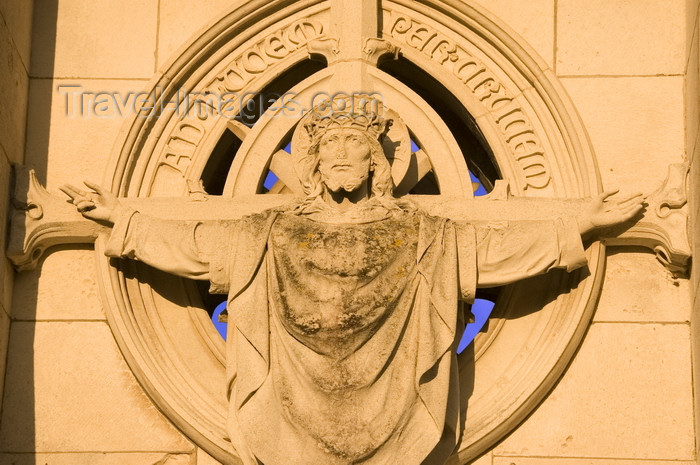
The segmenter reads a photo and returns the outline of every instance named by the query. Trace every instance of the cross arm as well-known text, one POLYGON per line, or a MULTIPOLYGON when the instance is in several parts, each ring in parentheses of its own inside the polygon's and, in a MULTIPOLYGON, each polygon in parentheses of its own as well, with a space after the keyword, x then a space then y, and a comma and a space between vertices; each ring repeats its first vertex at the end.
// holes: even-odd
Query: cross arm
MULTIPOLYGON (((33 269, 45 250, 53 245, 68 244, 93 243, 98 236, 109 232, 111 226, 84 218, 69 201, 67 197, 51 194, 39 183, 33 171, 14 165, 14 193, 12 199, 9 240, 7 250, 7 256, 18 271, 33 269)), ((194 193, 190 197, 172 198, 119 198, 120 203, 146 214, 164 219, 197 220, 234 219, 288 203, 291 197, 287 195, 259 195, 247 197, 227 198, 216 196, 204 196, 199 193, 194 193)))
MULTIPOLYGON (((15 187, 7 255, 18 270, 33 269, 46 248, 54 245, 76 243, 92 243, 99 235, 109 232, 109 226, 83 218, 66 198, 49 193, 40 184, 32 171, 15 166, 15 187)), ((674 274, 681 276, 687 273, 690 259, 690 250, 686 227, 687 215, 684 190, 677 187, 683 169, 672 167, 669 177, 661 188, 647 198, 647 210, 635 225, 626 224, 604 231, 601 236, 603 243, 618 246, 641 246, 653 250, 659 260, 674 274)), ((405 196, 431 215, 475 223, 486 223, 496 221, 512 221, 547 220, 563 217, 575 217, 587 206, 591 199, 551 199, 510 197, 501 182, 501 189, 496 188, 489 196, 478 198, 412 195, 405 196)), ((294 196, 279 194, 263 194, 232 198, 196 194, 189 197, 169 198, 119 198, 124 204, 145 214, 166 219, 189 220, 211 220, 234 219, 294 202, 294 196)))

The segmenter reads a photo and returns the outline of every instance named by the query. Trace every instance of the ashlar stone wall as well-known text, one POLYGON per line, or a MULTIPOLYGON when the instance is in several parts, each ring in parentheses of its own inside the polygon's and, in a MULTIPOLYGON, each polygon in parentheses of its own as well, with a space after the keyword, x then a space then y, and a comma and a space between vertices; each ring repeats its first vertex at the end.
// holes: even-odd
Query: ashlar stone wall
MULTIPOLYGON (((154 407, 125 363, 106 322, 95 280, 94 253, 90 247, 62 247, 49 251, 36 270, 15 275, 1 262, 0 348, 9 343, 0 426, 0 463, 68 465, 214 464, 213 460, 186 438, 154 407)), ((690 280, 674 279, 648 251, 610 248, 604 286, 594 320, 575 358, 551 394, 517 430, 476 461, 475 465, 688 465, 697 463, 693 387, 692 353, 691 304, 698 291, 698 272, 690 280)), ((7 192, 9 162, 22 162, 34 169, 50 191, 82 179, 101 180, 111 148, 126 116, 83 116, 58 88, 71 85, 88 92, 110 91, 125 94, 145 89, 151 77, 197 30, 237 4, 228 0, 85 0, 35 0, 30 50, 29 19, 32 9, 28 2, 0 1, 0 97, 0 188, 7 192)), ((594 146, 605 187, 619 186, 625 192, 651 192, 664 180, 669 164, 698 159, 698 33, 697 0, 481 0, 500 22, 530 43, 559 76, 582 117, 594 146)), ((691 180, 696 197, 700 178, 700 163, 693 162, 691 180)), ((697 231, 698 203, 692 201, 692 231, 697 231)), ((0 195, 0 214, 7 212, 7 195, 0 195)))
MULTIPOLYGON (((12 0, 1 0, 0 5, 0 219, 0 250, 5 250, 6 246, 7 224, 5 220, 8 214, 11 171, 11 163, 22 163, 24 159, 26 118, 31 47, 32 15, 33 5, 31 0, 16 2, 12 0)), ((14 273, 4 254, 0 254, 0 379, 4 379, 10 323, 10 314, 14 273)), ((2 396, 2 383, 0 383, 0 400, 2 396)))

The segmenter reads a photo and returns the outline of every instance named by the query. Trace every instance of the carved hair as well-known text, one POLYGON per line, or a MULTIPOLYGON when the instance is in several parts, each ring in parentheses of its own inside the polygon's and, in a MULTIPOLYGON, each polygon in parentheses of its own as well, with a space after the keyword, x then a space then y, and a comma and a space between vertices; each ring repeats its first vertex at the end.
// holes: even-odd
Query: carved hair
POLYGON ((364 114, 358 115, 350 113, 346 113, 339 116, 312 117, 306 125, 311 141, 308 151, 309 158, 301 174, 301 181, 303 189, 307 196, 301 206, 302 209, 324 193, 325 187, 318 169, 320 160, 319 148, 322 137, 328 130, 336 128, 349 128, 358 129, 366 138, 370 146, 370 175, 369 179, 371 196, 379 201, 393 199, 394 184, 391 175, 391 168, 380 142, 383 138, 391 124, 393 120, 385 120, 374 114, 368 115, 364 114))

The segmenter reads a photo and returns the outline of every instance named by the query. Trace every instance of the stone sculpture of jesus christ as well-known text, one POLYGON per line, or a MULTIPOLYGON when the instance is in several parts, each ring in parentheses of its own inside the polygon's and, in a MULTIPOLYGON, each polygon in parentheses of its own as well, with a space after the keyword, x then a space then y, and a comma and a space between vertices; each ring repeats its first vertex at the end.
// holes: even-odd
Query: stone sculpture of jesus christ
POLYGON ((608 192, 591 203, 587 211, 576 218, 481 226, 430 216, 406 200, 394 198, 389 164, 380 143, 391 123, 374 113, 333 112, 317 115, 313 110, 296 129, 304 132, 309 148, 298 169, 306 197, 296 204, 229 221, 189 222, 156 219, 123 206, 116 197, 94 184, 86 183, 93 193, 68 186, 63 188, 84 217, 113 224, 106 251, 108 256, 132 258, 178 276, 211 281, 212 292, 228 293, 227 374, 229 403, 228 429, 234 448, 245 465, 444 464, 460 441, 460 395, 455 351, 461 329, 458 301, 472 302, 477 287, 500 286, 559 267, 570 271, 586 264, 582 240, 599 228, 627 221, 640 212, 643 203, 638 195, 618 202, 608 192))

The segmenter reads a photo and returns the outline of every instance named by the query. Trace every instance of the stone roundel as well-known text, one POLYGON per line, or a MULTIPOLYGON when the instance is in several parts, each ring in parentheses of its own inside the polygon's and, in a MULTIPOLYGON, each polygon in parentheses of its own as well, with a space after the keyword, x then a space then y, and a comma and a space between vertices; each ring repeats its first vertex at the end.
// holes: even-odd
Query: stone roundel
MULTIPOLYGON (((482 8, 452 0, 384 0, 380 10, 383 39, 400 48, 402 56, 437 80, 472 117, 515 197, 589 197, 601 190, 595 159, 575 109, 551 69, 525 44, 482 8)), ((103 256, 103 243, 96 243, 101 288, 110 326, 128 364, 157 407, 200 447, 225 464, 241 463, 226 436, 225 344, 212 326, 195 284, 129 261, 110 261, 103 256)), ((589 268, 572 273, 552 273, 503 289, 488 332, 478 336, 472 347, 460 356, 461 387, 466 415, 464 435, 454 459, 460 465, 476 457, 518 425, 548 393, 572 357, 590 321, 600 287, 604 256, 603 247, 595 243, 589 250, 589 268)), ((157 99, 173 102, 186 90, 212 96, 224 89, 239 94, 260 92, 308 58, 307 42, 335 36, 330 11, 332 1, 253 0, 208 26, 154 76, 150 84, 157 99)), ((125 125, 115 145, 106 184, 124 197, 182 197, 195 186, 222 135, 227 129, 245 136, 228 174, 223 195, 255 194, 273 155, 300 119, 262 117, 251 130, 233 126, 226 112, 142 112, 125 125)), ((417 139, 440 140, 426 150, 443 193, 472 195, 464 158, 439 114, 408 86, 379 69, 369 67, 370 78, 417 139)), ((303 93, 323 90, 332 73, 329 67, 291 86, 303 93)), ((224 110, 236 112, 236 104, 224 110)))

